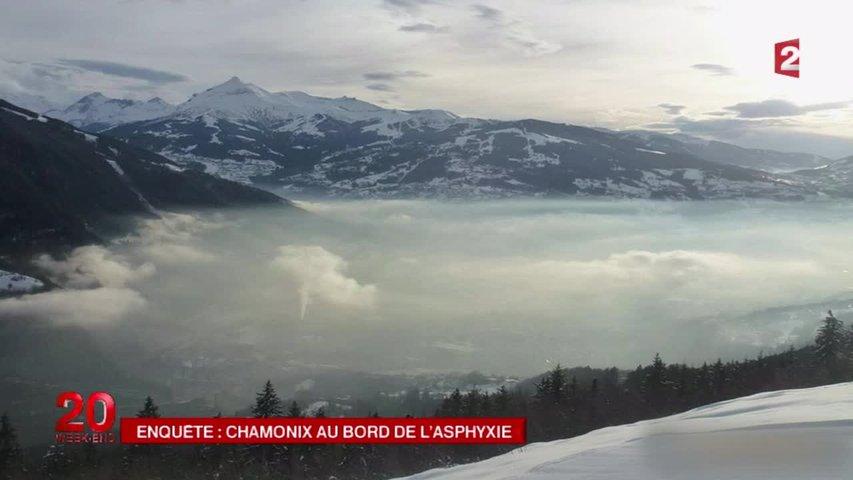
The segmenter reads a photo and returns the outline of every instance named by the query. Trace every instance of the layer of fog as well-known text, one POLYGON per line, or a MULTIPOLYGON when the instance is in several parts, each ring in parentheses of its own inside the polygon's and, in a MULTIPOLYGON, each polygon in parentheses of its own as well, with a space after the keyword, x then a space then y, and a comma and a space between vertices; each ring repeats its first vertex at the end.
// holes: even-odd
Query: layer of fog
POLYGON ((301 204, 310 214, 267 209, 176 215, 142 222, 139 232, 105 247, 93 246, 77 249, 67 258, 37 257, 35 263, 66 289, 0 301, 0 316, 30 316, 87 326, 104 338, 137 343, 150 352, 167 351, 193 359, 225 361, 238 354, 282 365, 332 365, 374 371, 480 370, 494 373, 531 374, 558 362, 565 365, 634 366, 660 352, 666 360, 695 362, 755 354, 806 342, 812 337, 823 310, 832 306, 847 321, 853 286, 849 273, 853 243, 853 204, 744 202, 679 203, 626 201, 567 200, 563 201, 513 201, 465 204, 418 201, 368 201, 301 204))

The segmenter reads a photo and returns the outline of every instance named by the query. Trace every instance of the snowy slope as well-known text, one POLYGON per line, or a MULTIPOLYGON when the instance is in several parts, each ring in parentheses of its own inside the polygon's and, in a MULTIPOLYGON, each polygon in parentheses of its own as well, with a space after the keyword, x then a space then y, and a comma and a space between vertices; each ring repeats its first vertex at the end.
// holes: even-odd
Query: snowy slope
POLYGON ((29 293, 40 289, 44 287, 44 283, 35 278, 25 275, 7 271, 0 269, 0 295, 7 294, 12 294, 29 293))
POLYGON ((830 159, 809 153, 784 152, 762 149, 745 148, 722 142, 704 139, 683 134, 666 134, 652 131, 636 130, 627 130, 618 132, 622 138, 631 139, 645 143, 647 148, 661 150, 672 153, 677 152, 689 154, 715 162, 762 170, 772 173, 787 173, 802 169, 818 167, 830 163, 830 159))
POLYGON ((853 156, 849 156, 816 168, 796 171, 791 174, 792 177, 805 184, 820 188, 821 190, 834 195, 846 197, 853 197, 853 156))
POLYGON ((782 480, 853 479, 853 382, 816 388, 769 392, 710 405, 670 417, 598 430, 576 438, 529 445, 500 456, 480 462, 447 469, 432 470, 408 478, 413 480, 526 479, 549 480, 650 480, 673 479, 696 480, 782 480))
MULTIPOLYGON (((61 121, 26 110, 0 100, 0 226, 0 252, 8 247, 33 249, 51 245, 75 245, 97 241, 96 228, 105 218, 120 215, 152 215, 153 209, 287 204, 284 200, 270 193, 210 176, 195 170, 184 171, 165 158, 105 135, 87 133, 61 121)), ((27 279, 7 277, 0 271, 0 290, 17 290, 33 283, 27 279)))
POLYGON ((175 110, 174 106, 157 97, 144 102, 126 99, 116 99, 107 97, 98 92, 95 92, 82 98, 63 110, 53 110, 44 113, 47 115, 65 121, 85 130, 97 132, 120 124, 152 119, 171 114, 175 110))

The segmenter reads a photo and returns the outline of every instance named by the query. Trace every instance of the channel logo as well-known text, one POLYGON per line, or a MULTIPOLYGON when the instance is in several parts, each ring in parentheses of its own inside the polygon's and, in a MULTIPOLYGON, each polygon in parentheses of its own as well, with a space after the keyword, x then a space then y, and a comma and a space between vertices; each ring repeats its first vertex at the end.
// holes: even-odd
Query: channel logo
POLYGON ((774 45, 775 57, 775 73, 791 77, 800 78, 800 39, 786 40, 788 41, 779 42, 774 45))
POLYGON ((56 421, 55 432, 55 443, 89 443, 98 444, 115 442, 115 435, 112 429, 116 419, 116 405, 113 397, 108 393, 100 391, 92 393, 85 401, 80 393, 72 391, 60 392, 56 399, 56 407, 68 410, 56 421), (82 412, 85 421, 78 420, 82 412))

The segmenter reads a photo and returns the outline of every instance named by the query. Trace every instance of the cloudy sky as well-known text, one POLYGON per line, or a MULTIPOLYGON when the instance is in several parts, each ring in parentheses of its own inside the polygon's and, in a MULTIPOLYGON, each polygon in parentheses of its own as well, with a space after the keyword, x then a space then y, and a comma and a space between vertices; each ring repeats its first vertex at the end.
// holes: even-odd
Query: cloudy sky
POLYGON ((141 0, 35 1, 0 0, 4 13, 0 19, 0 95, 34 108, 67 103, 94 90, 112 96, 146 99, 156 95, 174 103, 235 75, 272 91, 301 90, 324 96, 353 96, 389 107, 448 109, 461 115, 503 119, 534 118, 612 128, 655 128, 717 138, 748 146, 810 151, 834 157, 853 154, 853 96, 848 48, 853 38, 847 24, 850 12, 839 2, 812 1, 805 10, 800 2, 739 2, 632 0, 495 1, 403 0, 317 1, 250 0, 141 0), (802 38, 802 78, 794 79, 773 74, 772 43, 793 38, 802 38))

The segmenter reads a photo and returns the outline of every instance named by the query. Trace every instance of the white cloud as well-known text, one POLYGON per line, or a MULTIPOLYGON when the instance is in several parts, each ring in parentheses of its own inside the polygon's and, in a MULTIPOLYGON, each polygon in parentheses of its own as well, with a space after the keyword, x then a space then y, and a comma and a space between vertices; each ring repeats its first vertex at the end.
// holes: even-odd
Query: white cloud
POLYGON ((504 11, 487 5, 477 4, 471 6, 476 18, 486 23, 488 27, 482 35, 494 35, 499 42, 504 43, 511 48, 520 51, 524 56, 535 57, 556 53, 564 47, 558 43, 545 40, 532 33, 531 28, 522 21, 509 17, 504 11))
POLYGON ((304 318, 309 304, 315 301, 320 301, 339 306, 362 308, 369 308, 374 305, 377 289, 375 285, 363 285, 353 278, 346 276, 347 262, 341 257, 319 246, 299 245, 286 245, 279 247, 279 254, 272 262, 273 267, 282 271, 294 278, 299 285, 299 291, 301 302, 301 317, 304 318))
MULTIPOLYGON (((364 95, 367 102, 389 101, 399 108, 443 108, 463 115, 502 119, 535 118, 614 128, 630 128, 659 120, 663 112, 652 106, 663 100, 690 106, 692 112, 713 111, 744 99, 777 94, 798 105, 819 105, 843 99, 849 94, 850 62, 841 62, 850 39, 843 15, 824 15, 833 4, 820 0, 807 13, 800 8, 767 8, 766 2, 718 4, 712 10, 695 2, 561 2, 389 0, 381 3, 260 1, 251 10, 236 2, 217 2, 200 10, 196 1, 164 2, 152 9, 149 2, 94 0, 87 2, 99 15, 87 15, 75 1, 55 0, 47 7, 40 2, 10 2, 0 21, 0 43, 21 62, 0 62, 0 98, 12 96, 26 106, 43 105, 45 99, 65 104, 95 90, 111 96, 146 99, 157 95, 176 103, 235 74, 273 91, 300 90, 323 96, 364 95), (792 82, 772 72, 772 42, 779 39, 779 25, 795 25, 804 43, 802 78, 792 82), (393 72, 408 69, 429 72, 429 78, 365 89, 364 72, 393 72), (98 59, 79 64, 102 72, 60 64, 60 58, 98 59), (190 75, 193 80, 158 85, 150 80, 180 78, 170 72, 190 75), (756 25, 756 16, 767 20, 756 25), (673 49, 672 38, 680 39, 673 49)), ((849 136, 853 122, 850 111, 822 111, 802 119, 809 132, 840 137, 849 136)), ((787 145, 800 145, 794 138, 787 145)))
POLYGON ((691 68, 698 70, 707 72, 714 76, 730 76, 734 74, 731 68, 724 65, 709 63, 700 63, 698 64, 691 65, 691 68))
POLYGON ((54 282, 68 288, 81 289, 103 287, 123 287, 130 282, 146 278, 154 274, 156 270, 153 264, 145 263, 137 267, 132 266, 125 257, 115 254, 100 246, 87 246, 75 248, 66 259, 57 260, 47 253, 34 258, 34 264, 46 272, 49 278, 54 282))
POLYGON ((805 105, 798 105, 788 101, 780 99, 772 99, 756 102, 743 102, 722 108, 736 113, 740 118, 756 118, 785 117, 803 115, 811 112, 843 109, 850 105, 851 101, 824 102, 824 103, 805 105))
POLYGON ((432 347, 443 350, 456 353, 460 353, 469 354, 474 353, 478 350, 469 342, 463 343, 459 343, 444 341, 436 341, 431 344, 432 347))
POLYGON ((627 305, 636 312, 666 312, 671 317, 673 308, 679 310, 685 320, 708 314, 724 308, 732 312, 745 313, 769 304, 783 304, 802 291, 801 286, 791 284, 790 278, 797 277, 816 285, 829 274, 826 269, 812 261, 794 259, 764 259, 727 252, 684 250, 659 251, 630 250, 611 254, 602 259, 564 260, 553 259, 539 260, 522 257, 463 261, 445 267, 449 284, 480 285, 488 289, 488 295, 498 298, 505 309, 520 312, 529 311, 531 305, 556 306, 570 302, 575 309, 613 318, 623 314, 627 305))
POLYGON ((74 249, 65 259, 57 259, 47 253, 39 256, 32 261, 36 266, 43 270, 50 280, 64 288, 0 301, 0 317, 44 319, 57 324, 72 324, 86 326, 102 325, 114 322, 145 307, 147 303, 144 297, 134 289, 126 288, 130 284, 152 276, 155 272, 155 266, 148 262, 135 266, 124 256, 112 252, 101 246, 87 246, 74 249))
POLYGON ((136 233, 119 240, 119 244, 131 244, 139 246, 142 254, 158 263, 169 264, 194 263, 207 263, 213 261, 218 257, 193 244, 194 237, 198 234, 220 228, 223 224, 208 220, 203 220, 196 215, 162 212, 158 219, 147 219, 140 222, 136 233))
POLYGON ((131 289, 107 287, 88 290, 57 290, 15 298, 0 300, 0 317, 13 318, 35 318, 46 319, 57 324, 70 324, 86 326, 101 325, 111 323, 145 307, 147 302, 139 293, 131 289))
POLYGON ((159 243, 143 247, 142 253, 158 263, 169 264, 194 263, 208 263, 214 261, 217 257, 194 246, 172 243, 159 243))
POLYGON ((194 215, 177 213, 161 212, 159 218, 153 219, 147 219, 140 222, 136 234, 123 238, 121 242, 134 243, 173 242, 181 243, 191 240, 195 234, 221 227, 223 225, 208 219, 204 220, 194 215))
POLYGON ((390 215, 386 219, 386 223, 393 224, 408 224, 412 223, 414 219, 411 215, 404 213, 395 213, 390 215))
MULTIPOLYGON (((699 361, 740 357, 810 340, 824 309, 831 308, 849 322, 851 292, 850 231, 836 220, 849 217, 851 205, 820 202, 660 202, 575 199, 461 203, 428 201, 339 201, 310 204, 312 215, 239 209, 214 220, 224 228, 188 235, 156 223, 148 237, 168 240, 121 244, 115 248, 131 271, 146 259, 158 264, 156 280, 115 280, 127 286, 53 293, 0 303, 2 317, 29 315, 84 324, 119 322, 129 326, 126 335, 142 335, 151 347, 184 343, 199 345, 244 343, 263 356, 273 355, 314 365, 341 364, 362 370, 413 369, 485 369, 497 372, 534 374, 547 358, 567 364, 632 366, 659 351, 670 361, 699 361), (149 249, 162 247, 168 260, 195 256, 183 247, 222 254, 209 263, 163 267, 149 249), (300 321, 301 307, 310 310, 310 322, 300 321)), ((204 222, 183 217, 175 221, 192 230, 204 222)))

